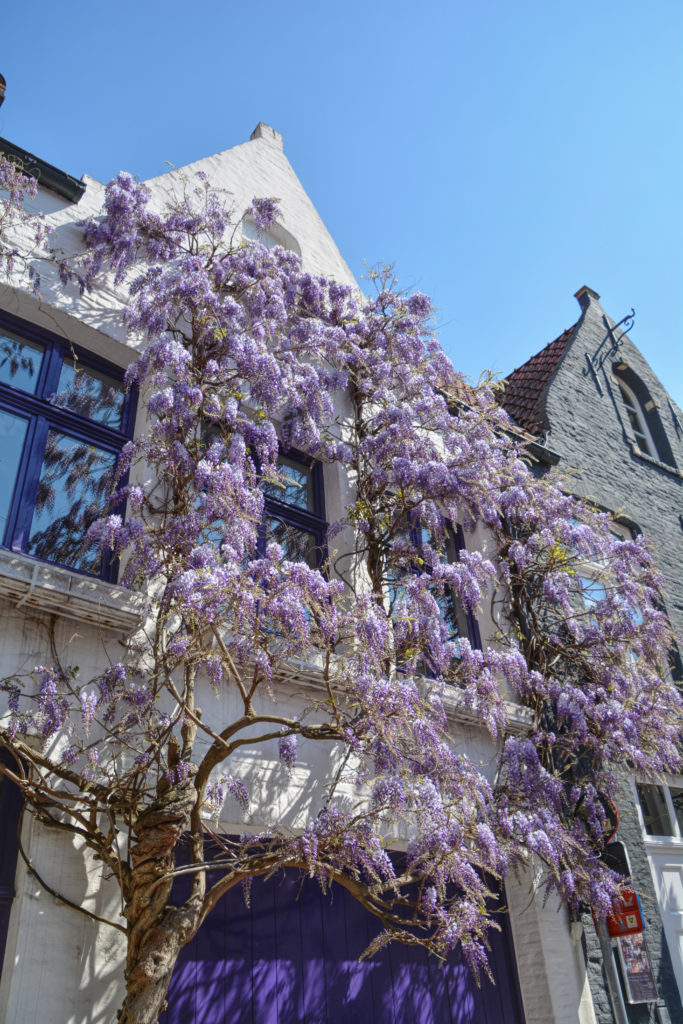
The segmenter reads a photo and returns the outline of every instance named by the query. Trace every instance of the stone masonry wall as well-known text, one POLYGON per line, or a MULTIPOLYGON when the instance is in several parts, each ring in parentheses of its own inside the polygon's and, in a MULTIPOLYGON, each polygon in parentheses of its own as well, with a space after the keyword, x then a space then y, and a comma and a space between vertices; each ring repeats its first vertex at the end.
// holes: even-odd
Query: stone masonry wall
MULTIPOLYGON (((572 480, 572 489, 629 520, 647 536, 666 581, 666 609, 680 647, 683 634, 683 517, 683 417, 628 335, 624 337, 614 353, 605 315, 597 299, 590 292, 579 298, 585 310, 547 392, 543 410, 549 447, 560 455, 560 471, 581 470, 572 480), (647 421, 657 442, 656 428, 663 430, 676 466, 656 462, 634 452, 635 440, 613 372, 617 364, 625 365, 642 383, 654 405, 647 421)), ((672 969, 630 779, 624 779, 618 801, 620 815, 619 838, 627 845, 636 886, 640 894, 646 922, 646 939, 654 966, 661 999, 673 1023, 683 1024, 683 1009, 672 969)), ((590 915, 584 921, 584 939, 590 985, 598 1024, 613 1024, 614 1019, 604 980, 602 958, 590 915)), ((654 1007, 627 1007, 628 1020, 634 1024, 657 1020, 654 1007)), ((674 673, 681 672, 679 661, 674 673)))

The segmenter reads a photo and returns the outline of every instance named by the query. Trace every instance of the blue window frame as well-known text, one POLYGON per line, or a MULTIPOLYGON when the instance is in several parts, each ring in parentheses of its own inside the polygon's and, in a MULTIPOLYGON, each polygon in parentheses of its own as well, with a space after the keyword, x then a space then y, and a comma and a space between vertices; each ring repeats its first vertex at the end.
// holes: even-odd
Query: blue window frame
POLYGON ((262 548, 267 542, 274 541, 282 546, 286 559, 305 562, 312 568, 319 568, 325 563, 327 556, 325 540, 327 529, 321 464, 299 453, 291 450, 279 457, 280 480, 274 481, 264 479, 261 484, 265 495, 265 509, 261 540, 262 548))
POLYGON ((116 570, 111 561, 83 543, 90 524, 102 512, 111 490, 115 467, 122 447, 132 434, 135 409, 135 396, 125 390, 121 369, 86 352, 64 339, 0 312, 0 546, 111 581, 116 570))

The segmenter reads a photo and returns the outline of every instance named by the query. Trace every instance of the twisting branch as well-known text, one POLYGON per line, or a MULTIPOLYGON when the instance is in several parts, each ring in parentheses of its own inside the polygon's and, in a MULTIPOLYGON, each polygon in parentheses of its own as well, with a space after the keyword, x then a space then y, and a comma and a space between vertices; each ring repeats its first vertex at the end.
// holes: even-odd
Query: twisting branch
POLYGON ((100 916, 71 900, 62 893, 57 891, 46 882, 28 856, 24 848, 21 836, 25 804, 20 813, 17 829, 18 850, 28 870, 36 879, 41 886, 57 900, 96 922, 105 924, 120 931, 126 936, 128 930, 120 924, 100 916))

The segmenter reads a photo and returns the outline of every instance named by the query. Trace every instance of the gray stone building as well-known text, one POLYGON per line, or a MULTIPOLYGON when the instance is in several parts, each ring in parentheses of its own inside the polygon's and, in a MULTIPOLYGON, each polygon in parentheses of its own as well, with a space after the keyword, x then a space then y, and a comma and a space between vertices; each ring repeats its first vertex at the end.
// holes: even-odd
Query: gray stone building
MULTIPOLYGON (((671 653, 671 670, 675 679, 683 680, 683 439, 683 415, 629 336, 633 316, 616 324, 603 310, 596 292, 584 286, 575 294, 582 311, 578 321, 508 377, 503 403, 511 417, 538 439, 541 472, 555 464, 570 477, 572 490, 615 515, 615 530, 647 536, 666 581, 665 608, 677 638, 671 653)), ((610 990, 603 953, 589 915, 584 921, 583 945, 598 1024, 634 1024, 646 1021, 683 1021, 683 778, 668 778, 664 780, 624 779, 617 799, 619 814, 618 839, 626 845, 635 887, 640 894, 645 923, 644 933, 654 970, 659 997, 658 1003, 630 1004, 618 970, 610 990)))

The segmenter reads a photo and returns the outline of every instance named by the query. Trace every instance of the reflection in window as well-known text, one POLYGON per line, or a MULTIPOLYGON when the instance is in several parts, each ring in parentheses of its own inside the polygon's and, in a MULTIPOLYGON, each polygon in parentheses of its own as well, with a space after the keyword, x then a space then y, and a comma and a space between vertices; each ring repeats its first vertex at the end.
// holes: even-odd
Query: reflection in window
POLYGON ((109 427, 121 429, 122 416, 125 394, 123 382, 95 369, 87 368, 69 358, 64 360, 60 374, 57 393, 54 400, 56 404, 109 427))
POLYGON ((281 476, 276 480, 264 480, 262 486, 266 495, 286 504, 310 511, 314 511, 314 498, 312 482, 312 467, 306 466, 290 458, 281 457, 278 466, 281 476))
POLYGON ((674 834, 670 819, 663 787, 649 784, 637 784, 637 790, 645 827, 647 834, 654 836, 666 836, 674 834))
MULTIPOLYGON (((459 548, 464 546, 461 532, 459 528, 457 533, 448 525, 438 539, 425 528, 406 527, 395 534, 393 547, 397 557, 395 565, 390 567, 388 575, 388 592, 392 617, 404 598, 405 590, 402 582, 410 572, 431 574, 431 568, 425 562, 421 555, 423 548, 428 545, 437 555, 442 564, 452 564, 457 562, 459 548)), ((430 590, 435 600, 448 633, 447 639, 455 644, 459 652, 459 641, 462 637, 471 641, 475 646, 479 646, 478 633, 474 619, 468 616, 462 603, 451 588, 446 586, 441 594, 435 584, 430 590)), ((425 651, 421 658, 419 670, 428 676, 433 675, 434 668, 429 659, 429 652, 425 651)), ((402 664, 409 659, 399 656, 399 660, 402 664)), ((456 659, 461 656, 456 652, 456 659)))
POLYGON ((599 581, 589 577, 580 576, 579 579, 584 607, 589 610, 599 602, 606 598, 606 587, 599 581))
POLYGON ((22 455, 28 424, 28 419, 0 410, 0 543, 3 540, 7 525, 15 484, 22 455))
MULTIPOLYGON (((434 596, 444 621, 449 631, 448 639, 457 643, 461 637, 468 637, 468 628, 467 619, 463 605, 450 588, 446 588, 444 594, 438 594, 434 588, 434 596)), ((440 561, 445 564, 454 564, 458 559, 458 546, 454 532, 449 526, 439 540, 423 528, 421 532, 421 544, 427 543, 438 553, 440 561)))
POLYGON ((34 342, 7 334, 0 334, 0 381, 13 387, 31 394, 35 394, 44 351, 44 347, 34 342))
POLYGON ((324 516, 324 501, 322 489, 322 467, 308 459, 287 454, 279 457, 278 464, 279 475, 277 479, 263 479, 261 485, 265 494, 266 513, 263 534, 263 544, 272 541, 282 546, 286 560, 304 562, 312 568, 319 568, 324 561, 324 542, 327 526, 324 516))
POLYGON ((84 547, 84 540, 88 529, 102 512, 112 488, 116 456, 97 447, 50 430, 48 434, 41 473, 36 496, 28 552, 43 559, 95 574, 101 571, 101 557, 97 551, 84 547))
POLYGON ((91 574, 111 578, 112 566, 103 565, 99 554, 84 547, 84 539, 90 525, 104 510, 111 490, 116 461, 132 425, 132 404, 124 389, 122 372, 74 349, 70 342, 42 331, 38 341, 22 336, 20 323, 6 314, 0 314, 0 322, 12 329, 0 331, 0 543, 12 549, 91 574))
POLYGON ((266 525, 267 540, 277 543, 283 548, 284 558, 291 561, 301 561, 316 569, 318 562, 318 557, 316 539, 314 533, 305 530, 298 526, 286 523, 281 519, 268 516, 266 525))

